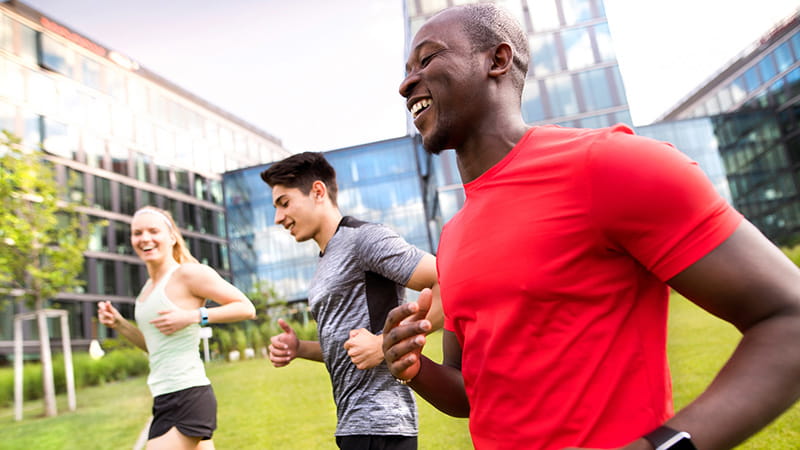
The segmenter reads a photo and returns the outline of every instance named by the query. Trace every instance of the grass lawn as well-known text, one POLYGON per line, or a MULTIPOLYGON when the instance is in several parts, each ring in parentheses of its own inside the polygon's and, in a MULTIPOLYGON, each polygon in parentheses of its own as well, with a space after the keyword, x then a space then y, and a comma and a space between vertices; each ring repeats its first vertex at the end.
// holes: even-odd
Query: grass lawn
MULTIPOLYGON (((336 449, 333 437, 335 413, 328 376, 322 364, 298 360, 285 368, 275 369, 264 359, 232 363, 214 363, 207 367, 219 401, 219 428, 215 434, 215 442, 218 449, 336 449)), ((130 449, 148 419, 151 399, 143 377, 78 391, 78 412, 68 413, 64 396, 58 396, 60 416, 53 418, 42 418, 41 400, 26 403, 25 419, 18 423, 13 421, 13 408, 0 408, 0 448, 32 450, 47 449, 130 449)), ((680 408, 701 392, 731 353, 738 339, 738 332, 726 323, 710 316, 682 298, 676 296, 671 307, 669 352, 672 369, 676 410, 680 408)), ((467 421, 446 416, 419 399, 420 431, 420 449, 471 449, 467 421)), ((797 449, 800 442, 800 403, 738 449, 745 450, 768 449, 797 449)), ((435 360, 441 361, 440 337, 438 333, 430 338, 426 353, 435 360)))

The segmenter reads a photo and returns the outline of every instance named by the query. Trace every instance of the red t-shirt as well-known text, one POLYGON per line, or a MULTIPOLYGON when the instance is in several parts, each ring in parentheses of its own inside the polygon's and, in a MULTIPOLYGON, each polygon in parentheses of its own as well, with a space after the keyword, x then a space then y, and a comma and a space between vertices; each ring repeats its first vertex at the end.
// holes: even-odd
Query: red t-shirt
POLYGON ((607 447, 625 444, 658 426, 672 415, 671 385, 666 356, 667 288, 665 282, 723 242, 741 222, 741 216, 718 194, 696 163, 669 145, 635 135, 625 126, 596 130, 544 126, 531 129, 503 160, 465 187, 467 199, 461 211, 444 227, 437 257, 446 329, 454 331, 462 347, 462 371, 471 408, 470 427, 475 448, 559 449, 565 446, 607 447))

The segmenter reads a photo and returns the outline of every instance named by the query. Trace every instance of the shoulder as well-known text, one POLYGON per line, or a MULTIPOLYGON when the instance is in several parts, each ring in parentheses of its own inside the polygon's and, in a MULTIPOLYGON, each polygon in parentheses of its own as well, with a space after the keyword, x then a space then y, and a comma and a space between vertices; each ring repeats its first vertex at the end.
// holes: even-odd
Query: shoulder
POLYGON ((186 262, 188 263, 182 263, 179 268, 175 270, 174 276, 185 281, 193 281, 218 277, 219 276, 215 270, 205 264, 186 262))

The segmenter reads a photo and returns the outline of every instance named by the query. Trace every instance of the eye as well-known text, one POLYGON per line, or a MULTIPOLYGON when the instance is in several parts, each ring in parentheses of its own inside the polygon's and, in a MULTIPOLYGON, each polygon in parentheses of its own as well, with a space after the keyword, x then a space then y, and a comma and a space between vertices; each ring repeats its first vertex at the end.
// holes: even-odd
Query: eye
POLYGON ((438 54, 435 52, 423 57, 420 61, 420 66, 424 68, 425 67, 429 64, 429 62, 438 54))

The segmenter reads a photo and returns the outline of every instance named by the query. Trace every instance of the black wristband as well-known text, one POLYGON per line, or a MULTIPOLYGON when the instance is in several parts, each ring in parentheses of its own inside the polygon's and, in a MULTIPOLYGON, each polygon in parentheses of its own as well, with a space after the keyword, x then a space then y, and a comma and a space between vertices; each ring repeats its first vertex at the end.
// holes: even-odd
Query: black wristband
POLYGON ((663 425, 642 437, 652 445, 655 450, 697 450, 692 441, 689 433, 684 431, 679 431, 663 425))

